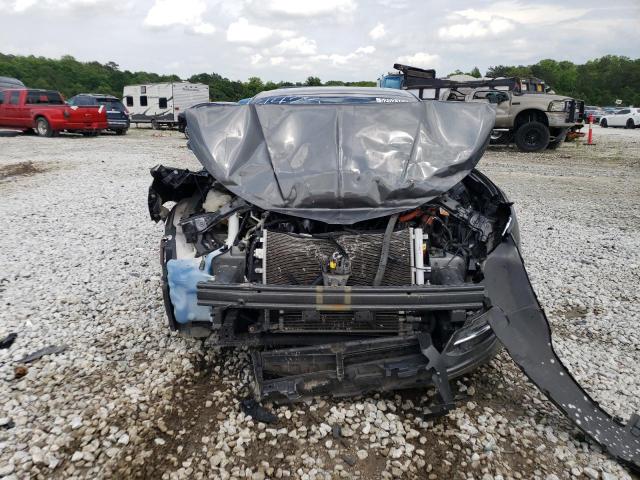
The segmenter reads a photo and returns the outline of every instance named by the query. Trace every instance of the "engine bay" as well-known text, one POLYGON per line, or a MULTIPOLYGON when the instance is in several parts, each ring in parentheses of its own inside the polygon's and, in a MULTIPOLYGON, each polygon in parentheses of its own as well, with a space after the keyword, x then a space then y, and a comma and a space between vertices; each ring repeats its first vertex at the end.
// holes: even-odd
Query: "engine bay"
MULTIPOLYGON (((165 285, 165 303, 172 328, 193 336, 214 336, 216 345, 252 347, 260 398, 268 395, 270 379, 282 387, 282 378, 313 375, 328 367, 316 358, 325 356, 317 350, 337 345, 360 353, 354 355, 376 372, 368 375, 379 378, 371 385, 341 380, 326 390, 333 394, 349 394, 371 388, 397 388, 426 382, 417 372, 428 364, 417 339, 424 335, 438 352, 470 353, 480 342, 495 342, 483 318, 488 306, 484 292, 482 265, 488 253, 499 243, 511 219, 511 208, 499 190, 475 171, 445 194, 416 208, 351 224, 332 224, 261 209, 228 192, 206 173, 156 167, 149 197, 150 212, 167 223, 162 256, 165 285), (389 376, 381 365, 390 362, 418 370, 399 382, 396 374, 382 387, 379 380, 389 376), (300 361, 306 355, 314 360, 300 361)), ((291 401, 305 393, 319 393, 297 384, 275 392, 291 401)), ((490 357, 491 347, 483 350, 490 357)), ((358 371, 365 367, 358 361, 358 371)))

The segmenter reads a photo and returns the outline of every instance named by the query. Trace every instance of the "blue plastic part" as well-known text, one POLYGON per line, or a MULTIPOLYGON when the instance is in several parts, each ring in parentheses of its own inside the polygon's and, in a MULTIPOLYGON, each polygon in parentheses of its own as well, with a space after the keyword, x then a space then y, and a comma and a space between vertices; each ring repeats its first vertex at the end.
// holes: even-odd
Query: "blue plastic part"
POLYGON ((211 313, 209 307, 198 305, 196 291, 198 282, 214 279, 209 273, 211 270, 211 263, 213 259, 222 252, 218 250, 208 254, 205 258, 204 268, 200 270, 201 259, 172 259, 167 262, 167 269, 170 299, 173 306, 175 317, 178 323, 183 324, 196 321, 200 321, 211 322, 211 313))
POLYGON ((403 75, 386 75, 381 78, 380 87, 385 88, 401 89, 403 81, 403 75))

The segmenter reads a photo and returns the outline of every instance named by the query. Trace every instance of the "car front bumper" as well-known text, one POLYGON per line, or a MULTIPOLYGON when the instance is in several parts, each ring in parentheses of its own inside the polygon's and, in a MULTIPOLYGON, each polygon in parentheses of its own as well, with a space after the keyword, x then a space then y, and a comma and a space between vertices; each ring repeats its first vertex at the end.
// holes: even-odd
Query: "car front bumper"
POLYGON ((549 127, 566 128, 570 127, 575 125, 576 121, 568 121, 566 112, 547 112, 547 116, 549 124, 549 127))
POLYGON ((449 310, 472 310, 482 308, 484 300, 484 286, 475 284, 444 286, 425 286, 349 287, 299 286, 250 284, 217 284, 213 281, 199 282, 197 289, 198 304, 211 307, 258 309, 298 310, 311 308, 317 311, 352 311, 356 310, 375 311, 403 310, 420 311, 449 310))

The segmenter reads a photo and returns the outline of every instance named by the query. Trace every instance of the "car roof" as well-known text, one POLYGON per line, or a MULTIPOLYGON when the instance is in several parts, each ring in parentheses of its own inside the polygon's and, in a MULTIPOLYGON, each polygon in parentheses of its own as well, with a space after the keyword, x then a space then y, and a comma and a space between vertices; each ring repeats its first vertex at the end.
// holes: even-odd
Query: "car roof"
POLYGON ((11 77, 0 76, 0 88, 7 88, 5 89, 14 88, 25 88, 25 86, 23 82, 15 78, 11 77))
POLYGON ((324 96, 339 97, 379 97, 394 98, 405 102, 410 101, 420 101, 414 94, 404 90, 386 88, 370 87, 346 87, 338 86, 336 87, 302 87, 286 88, 264 91, 258 94, 251 99, 252 102, 261 99, 273 97, 292 96, 299 96, 320 97, 324 96))
POLYGON ((89 93, 80 93, 74 96, 83 96, 96 97, 107 98, 116 100, 120 100, 118 98, 114 96, 109 94, 89 93))
POLYGON ((53 93, 60 94, 60 92, 52 89, 44 89, 28 88, 24 88, 29 91, 27 92, 42 93, 53 93))

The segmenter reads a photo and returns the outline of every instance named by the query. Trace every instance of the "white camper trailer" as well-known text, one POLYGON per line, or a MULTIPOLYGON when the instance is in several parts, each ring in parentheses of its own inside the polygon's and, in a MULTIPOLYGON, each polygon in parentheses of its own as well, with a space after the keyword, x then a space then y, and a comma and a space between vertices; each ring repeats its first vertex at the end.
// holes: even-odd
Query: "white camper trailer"
POLYGON ((193 105, 209 101, 209 85, 184 82, 172 82, 141 85, 135 85, 125 86, 123 90, 123 102, 130 113, 131 123, 151 123, 152 127, 156 128, 163 125, 174 126, 178 124, 178 115, 193 105))

